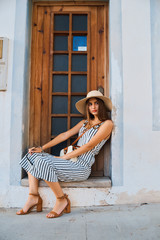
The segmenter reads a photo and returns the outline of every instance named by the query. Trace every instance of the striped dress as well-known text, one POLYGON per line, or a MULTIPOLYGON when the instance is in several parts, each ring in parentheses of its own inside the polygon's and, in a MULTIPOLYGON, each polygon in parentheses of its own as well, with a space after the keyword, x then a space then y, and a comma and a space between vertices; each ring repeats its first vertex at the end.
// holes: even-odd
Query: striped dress
MULTIPOLYGON (((66 182, 77 181, 82 181, 87 180, 91 172, 91 166, 94 164, 95 160, 95 155, 97 155, 102 147, 108 139, 108 138, 104 140, 103 140, 94 147, 94 148, 87 152, 79 156, 77 161, 73 162, 69 160, 59 159, 61 158, 56 158, 52 155, 47 153, 33 153, 32 155, 28 154, 26 154, 20 162, 21 167, 24 169, 36 178, 46 180, 50 182, 55 182, 62 181, 66 182)), ((102 123, 99 124, 94 127, 93 127, 84 133, 82 137, 81 137, 76 145, 81 146, 89 142, 93 136, 97 133, 98 129, 102 123)), ((81 128, 79 132, 79 136, 81 135, 86 128, 85 127, 87 122, 85 122, 81 128)))

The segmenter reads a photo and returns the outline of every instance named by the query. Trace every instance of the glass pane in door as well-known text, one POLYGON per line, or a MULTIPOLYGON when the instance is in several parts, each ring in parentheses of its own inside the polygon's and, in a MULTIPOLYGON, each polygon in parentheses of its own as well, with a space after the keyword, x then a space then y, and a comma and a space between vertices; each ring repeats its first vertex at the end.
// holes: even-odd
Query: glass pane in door
POLYGON ((68 36, 59 35, 55 35, 54 38, 54 50, 57 51, 68 51, 68 36))
POLYGON ((86 72, 87 70, 87 55, 82 55, 76 54, 78 55, 72 55, 72 71, 79 71, 86 72))
POLYGON ((61 55, 55 54, 53 58, 53 70, 56 71, 68 71, 68 56, 67 54, 63 54, 61 55))
POLYGON ((84 119, 82 118, 76 117, 72 117, 71 120, 71 128, 75 126, 77 124, 82 120, 84 119))
POLYGON ((69 15, 67 14, 55 14, 54 17, 54 31, 69 31, 69 15))
POLYGON ((78 13, 77 15, 73 15, 72 20, 72 31, 87 31, 87 15, 83 14, 79 15, 78 13))
POLYGON ((52 92, 68 92, 68 75, 53 75, 53 79, 52 77, 53 81, 52 88, 52 92))
POLYGON ((52 113, 57 114, 67 114, 68 112, 68 97, 66 96, 52 96, 52 113))
POLYGON ((54 136, 66 131, 67 131, 67 118, 63 117, 65 118, 59 117, 52 117, 51 121, 52 125, 51 130, 51 134, 54 135, 54 136))
POLYGON ((71 82, 71 88, 72 92, 81 92, 86 93, 87 91, 87 75, 72 75, 71 82))

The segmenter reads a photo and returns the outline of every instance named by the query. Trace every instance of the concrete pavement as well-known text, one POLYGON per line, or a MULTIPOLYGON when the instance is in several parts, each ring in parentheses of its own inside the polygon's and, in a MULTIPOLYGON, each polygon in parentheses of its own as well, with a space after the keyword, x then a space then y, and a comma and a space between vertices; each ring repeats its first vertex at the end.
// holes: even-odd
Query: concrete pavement
POLYGON ((97 207, 88 207, 72 208, 72 212, 69 214, 64 214, 62 217, 54 219, 47 219, 45 216, 50 209, 46 209, 41 213, 33 212, 24 216, 19 216, 15 215, 16 209, 0 209, 0 240, 52 240, 50 239, 59 240, 105 240, 160 240, 160 204, 144 204, 140 205, 121 205, 97 207))

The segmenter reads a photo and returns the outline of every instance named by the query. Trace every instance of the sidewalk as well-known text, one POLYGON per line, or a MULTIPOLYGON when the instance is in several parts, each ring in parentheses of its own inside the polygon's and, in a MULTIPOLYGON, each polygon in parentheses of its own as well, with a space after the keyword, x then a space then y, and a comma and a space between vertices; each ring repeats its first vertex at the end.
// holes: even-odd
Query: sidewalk
POLYGON ((62 217, 54 219, 47 219, 45 216, 49 209, 45 209, 42 213, 33 212, 24 216, 19 216, 15 215, 16 209, 0 209, 0 240, 52 240, 101 240, 160 240, 160 204, 143 204, 141 205, 122 205, 98 207, 90 207, 72 208, 72 212, 69 214, 64 214, 62 217))

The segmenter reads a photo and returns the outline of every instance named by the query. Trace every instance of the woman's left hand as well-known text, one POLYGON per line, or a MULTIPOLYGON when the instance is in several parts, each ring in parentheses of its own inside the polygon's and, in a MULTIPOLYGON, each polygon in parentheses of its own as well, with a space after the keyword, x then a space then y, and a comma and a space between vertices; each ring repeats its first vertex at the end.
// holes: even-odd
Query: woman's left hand
POLYGON ((28 149, 28 154, 29 152, 32 156, 32 153, 41 153, 42 152, 42 148, 40 147, 33 147, 28 149))

